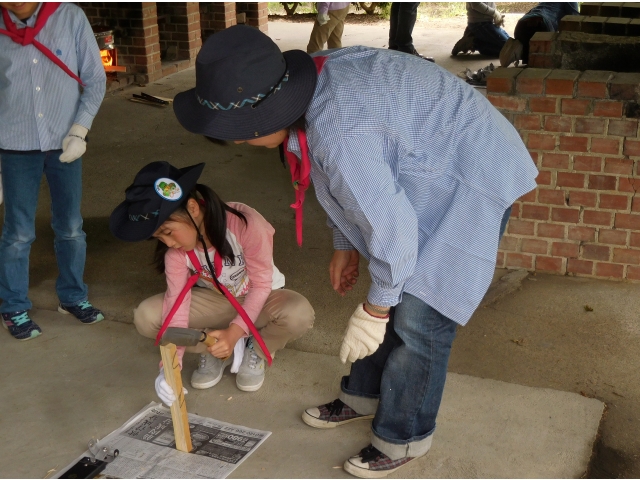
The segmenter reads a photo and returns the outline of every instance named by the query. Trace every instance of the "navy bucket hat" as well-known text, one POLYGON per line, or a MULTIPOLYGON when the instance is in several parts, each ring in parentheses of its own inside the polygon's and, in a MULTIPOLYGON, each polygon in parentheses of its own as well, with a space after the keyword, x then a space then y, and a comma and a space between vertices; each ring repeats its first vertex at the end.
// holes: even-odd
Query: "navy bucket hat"
POLYGON ((149 239, 154 233, 189 196, 202 172, 205 163, 179 169, 164 161, 157 161, 149 164, 142 168, 136 176, 133 183, 126 189, 124 201, 114 209, 110 217, 109 226, 113 235, 121 240, 134 242, 149 239))
POLYGON ((307 53, 300 50, 293 50, 282 53, 276 44, 266 35, 254 27, 238 25, 226 29, 213 35, 205 42, 196 59, 196 87, 178 94, 173 101, 174 112, 181 125, 190 132, 222 140, 247 140, 271 134, 290 126, 305 113, 314 93, 317 80, 316 68, 312 59, 307 53))

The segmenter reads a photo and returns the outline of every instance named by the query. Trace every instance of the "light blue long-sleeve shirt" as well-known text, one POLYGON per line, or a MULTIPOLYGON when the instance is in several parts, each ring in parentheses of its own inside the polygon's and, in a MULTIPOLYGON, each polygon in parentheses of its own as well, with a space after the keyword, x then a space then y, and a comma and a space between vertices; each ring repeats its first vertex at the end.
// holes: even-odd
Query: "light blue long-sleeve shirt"
MULTIPOLYGON (((46 151, 59 149, 72 124, 76 123, 90 129, 104 96, 106 88, 106 77, 98 46, 89 23, 83 11, 73 3, 62 3, 35 38, 61 59, 71 71, 77 74, 85 85, 82 94, 79 84, 33 45, 23 46, 14 42, 7 35, 0 35, 0 149, 11 150, 35 150, 46 151)), ((41 5, 33 16, 25 21, 28 26, 33 27, 41 5)), ((18 28, 23 28, 25 23, 8 13, 18 28)), ((1 15, 0 28, 6 29, 1 15)))
MULTIPOLYGON (((372 284, 367 298, 373 304, 390 307, 398 304, 404 292, 414 295, 459 324, 466 324, 489 287, 495 267, 501 220, 506 209, 518 198, 536 187, 537 169, 514 127, 475 89, 435 64, 404 53, 361 47, 350 47, 330 52, 319 77, 314 96, 306 114, 311 176, 318 199, 334 227, 334 246, 339 249, 355 248, 368 259, 372 284)), ((295 135, 291 135, 288 149, 299 156, 299 146, 295 135)))

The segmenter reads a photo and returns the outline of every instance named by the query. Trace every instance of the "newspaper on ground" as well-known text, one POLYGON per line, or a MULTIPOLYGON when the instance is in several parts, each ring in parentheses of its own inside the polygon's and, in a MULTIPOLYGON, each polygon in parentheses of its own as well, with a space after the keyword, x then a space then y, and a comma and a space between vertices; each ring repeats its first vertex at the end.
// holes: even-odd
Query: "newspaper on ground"
MULTIPOLYGON (((131 478, 140 479, 187 478, 220 479, 225 478, 245 460, 270 436, 271 432, 244 427, 192 414, 188 414, 192 442, 194 449, 190 454, 176 450, 172 419, 170 410, 158 403, 151 402, 122 426, 99 441, 99 448, 106 448, 110 451, 119 450, 119 455, 100 473, 100 478, 131 478)), ((52 478, 57 478, 82 458, 91 454, 88 450, 52 478)))

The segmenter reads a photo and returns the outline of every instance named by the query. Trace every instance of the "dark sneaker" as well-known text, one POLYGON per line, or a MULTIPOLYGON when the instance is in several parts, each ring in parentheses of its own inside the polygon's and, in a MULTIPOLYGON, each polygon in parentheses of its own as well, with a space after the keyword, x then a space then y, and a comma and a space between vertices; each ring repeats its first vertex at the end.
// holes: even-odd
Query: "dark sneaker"
POLYGON ((345 471, 359 478, 382 478, 387 476, 418 457, 405 457, 394 461, 371 445, 361 450, 359 454, 350 458, 345 462, 343 467, 345 471))
POLYGON ((337 398, 333 402, 317 407, 307 408, 302 415, 302 420, 308 425, 317 428, 325 429, 332 428, 358 420, 365 420, 373 418, 375 415, 360 415, 347 405, 337 398))
POLYGON ((21 341, 25 341, 39 336, 42 332, 41 328, 34 322, 30 318, 26 310, 12 313, 1 313, 3 326, 7 329, 13 337, 21 341))
POLYGON ((93 324, 99 322, 104 319, 103 313, 92 305, 89 301, 86 300, 75 305, 65 305, 59 304, 58 309, 59 312, 65 314, 70 314, 74 316, 84 324, 93 324))
POLYGON ((471 35, 465 35, 455 44, 450 55, 455 56, 460 53, 465 54, 471 53, 475 50, 474 47, 474 37, 471 35))

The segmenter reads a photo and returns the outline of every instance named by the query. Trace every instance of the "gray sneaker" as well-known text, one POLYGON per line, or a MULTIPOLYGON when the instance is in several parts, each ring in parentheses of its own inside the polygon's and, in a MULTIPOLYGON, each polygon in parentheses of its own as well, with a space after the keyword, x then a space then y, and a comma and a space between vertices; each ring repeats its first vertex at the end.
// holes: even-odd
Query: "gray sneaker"
POLYGON ((253 342, 253 338, 250 336, 245 349, 243 359, 236 377, 236 385, 240 390, 250 392, 257 391, 263 384, 265 376, 265 361, 255 353, 253 342))
POLYGON ((205 389, 210 388, 217 384, 221 379, 225 368, 232 363, 233 355, 225 360, 219 359, 207 353, 200 355, 198 367, 193 373, 191 379, 191 384, 193 388, 200 389, 205 389))

